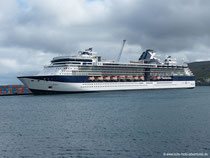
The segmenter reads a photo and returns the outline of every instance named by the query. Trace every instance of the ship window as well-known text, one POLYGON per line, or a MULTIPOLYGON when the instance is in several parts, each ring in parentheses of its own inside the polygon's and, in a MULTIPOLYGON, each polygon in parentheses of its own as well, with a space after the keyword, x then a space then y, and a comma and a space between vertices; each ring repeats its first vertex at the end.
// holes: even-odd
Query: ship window
POLYGON ((68 59, 58 59, 52 60, 52 63, 57 62, 62 62, 73 61, 86 62, 92 62, 92 59, 72 59, 74 58, 70 59, 66 58, 68 59))
POLYGON ((73 63, 70 64, 81 64, 77 62, 73 63))

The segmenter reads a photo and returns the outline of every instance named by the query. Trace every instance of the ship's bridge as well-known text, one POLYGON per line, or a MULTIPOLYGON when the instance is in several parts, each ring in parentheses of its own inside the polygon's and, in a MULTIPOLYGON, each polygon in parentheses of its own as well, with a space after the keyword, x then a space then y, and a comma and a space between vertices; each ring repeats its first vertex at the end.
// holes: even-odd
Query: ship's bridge
POLYGON ((88 49, 83 51, 79 51, 78 54, 78 56, 62 56, 53 58, 53 60, 51 62, 52 65, 56 65, 69 64, 75 64, 79 65, 86 64, 93 65, 91 64, 99 62, 101 61, 101 57, 100 56, 96 56, 96 52, 92 52, 92 48, 90 48, 88 49))
POLYGON ((61 63, 62 61, 62 63, 77 62, 92 62, 92 59, 86 58, 88 59, 84 58, 72 57, 68 56, 64 56, 62 57, 58 57, 52 58, 54 59, 50 62, 53 64, 57 63, 61 63))

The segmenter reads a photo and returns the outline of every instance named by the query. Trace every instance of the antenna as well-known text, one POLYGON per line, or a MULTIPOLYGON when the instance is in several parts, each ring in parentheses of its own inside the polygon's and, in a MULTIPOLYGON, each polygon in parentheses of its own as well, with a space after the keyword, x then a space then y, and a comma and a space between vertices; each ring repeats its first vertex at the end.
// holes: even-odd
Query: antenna
POLYGON ((126 40, 123 40, 122 46, 119 54, 117 60, 117 62, 120 62, 120 60, 123 50, 126 40))

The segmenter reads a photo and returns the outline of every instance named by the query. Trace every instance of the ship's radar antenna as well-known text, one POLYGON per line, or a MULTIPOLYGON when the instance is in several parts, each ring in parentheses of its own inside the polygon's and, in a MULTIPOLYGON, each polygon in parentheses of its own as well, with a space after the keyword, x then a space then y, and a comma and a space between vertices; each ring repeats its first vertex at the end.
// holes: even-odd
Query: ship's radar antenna
POLYGON ((117 62, 120 62, 120 60, 123 50, 126 40, 123 40, 122 46, 119 54, 117 60, 117 62))

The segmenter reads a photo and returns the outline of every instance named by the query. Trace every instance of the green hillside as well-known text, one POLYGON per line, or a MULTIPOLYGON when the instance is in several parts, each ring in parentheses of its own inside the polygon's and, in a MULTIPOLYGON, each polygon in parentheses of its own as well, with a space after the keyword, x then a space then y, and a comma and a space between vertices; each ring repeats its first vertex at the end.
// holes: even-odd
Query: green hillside
POLYGON ((210 85, 210 61, 203 61, 201 62, 193 62, 188 64, 189 66, 189 67, 195 76, 196 80, 196 84, 199 85, 210 85))

